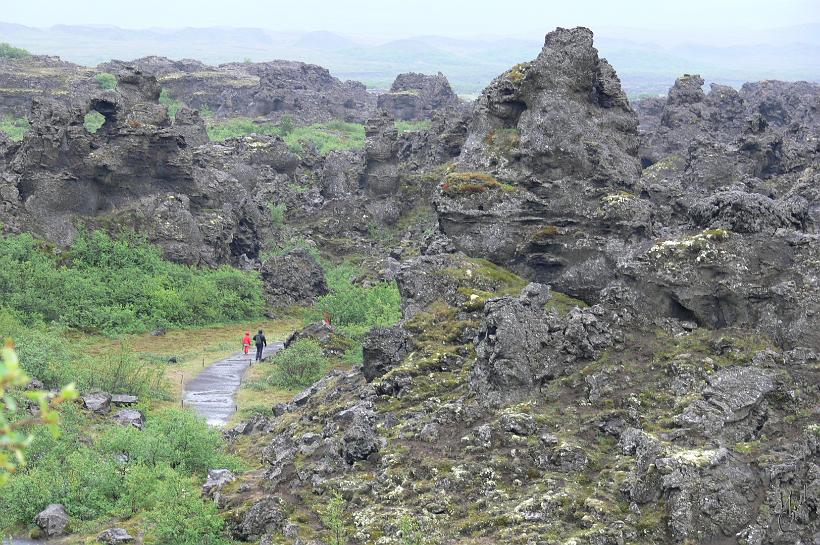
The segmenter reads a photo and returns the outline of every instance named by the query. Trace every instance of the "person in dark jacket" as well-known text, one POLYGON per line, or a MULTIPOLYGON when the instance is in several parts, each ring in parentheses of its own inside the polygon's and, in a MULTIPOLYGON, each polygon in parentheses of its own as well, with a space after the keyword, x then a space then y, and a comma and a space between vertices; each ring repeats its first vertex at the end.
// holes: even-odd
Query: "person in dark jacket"
POLYGON ((256 361, 262 361, 263 349, 267 344, 265 336, 262 329, 260 329, 253 339, 256 347, 256 361))

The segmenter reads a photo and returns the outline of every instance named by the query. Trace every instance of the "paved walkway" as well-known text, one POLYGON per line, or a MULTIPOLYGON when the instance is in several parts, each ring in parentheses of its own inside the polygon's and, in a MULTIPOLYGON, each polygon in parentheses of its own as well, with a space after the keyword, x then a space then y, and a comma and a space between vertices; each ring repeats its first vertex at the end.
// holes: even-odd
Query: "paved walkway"
MULTIPOLYGON (((192 379, 185 383, 183 394, 183 403, 185 407, 191 407, 200 415, 206 418, 209 425, 221 427, 225 425, 236 410, 236 395, 239 389, 242 378, 255 357, 255 347, 251 347, 251 354, 238 353, 230 357, 215 363, 205 369, 192 379)), ((282 342, 270 342, 264 350, 263 357, 268 358, 284 347, 282 342)))

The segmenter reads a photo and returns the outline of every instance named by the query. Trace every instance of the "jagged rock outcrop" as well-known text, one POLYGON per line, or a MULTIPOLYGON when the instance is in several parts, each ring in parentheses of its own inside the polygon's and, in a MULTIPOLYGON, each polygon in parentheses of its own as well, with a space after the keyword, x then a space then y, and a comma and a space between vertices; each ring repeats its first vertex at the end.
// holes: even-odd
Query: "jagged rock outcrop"
POLYGON ((81 225, 117 231, 133 229, 163 248, 167 257, 180 262, 212 265, 258 258, 261 250, 260 237, 271 221, 265 217, 271 185, 275 185, 280 174, 293 173, 300 161, 280 139, 265 137, 241 139, 230 144, 201 145, 208 140, 201 117, 193 111, 182 109, 173 123, 158 100, 160 88, 156 79, 133 69, 121 72, 117 89, 63 103, 52 100, 35 100, 31 116, 32 130, 15 151, 1 180, 7 227, 13 230, 30 230, 60 244, 70 244, 81 225), (84 115, 94 111, 105 121, 94 134, 84 127, 84 115))
POLYGON ((380 94, 377 103, 378 108, 391 114, 394 118, 405 121, 431 119, 435 112, 451 108, 458 108, 462 105, 458 97, 453 91, 446 77, 440 73, 434 76, 416 73, 407 73, 398 75, 393 83, 389 92, 380 94))
POLYGON ((125 66, 135 66, 145 73, 154 75, 171 96, 198 110, 207 108, 217 116, 226 117, 235 116, 262 117, 276 122, 287 116, 300 125, 341 119, 352 122, 363 122, 370 117, 375 107, 376 97, 368 93, 364 84, 352 81, 342 81, 332 76, 328 70, 319 66, 300 62, 279 60, 261 63, 230 63, 213 67, 191 60, 174 61, 159 57, 148 57, 128 62, 114 61, 100 65, 98 69, 115 73, 125 66))
POLYGON ((35 99, 60 98, 69 93, 88 92, 99 89, 99 85, 94 78, 94 72, 82 66, 61 60, 60 57, 36 55, 23 58, 0 58, 0 117, 26 117, 30 111, 32 103, 35 99))
POLYGON ((262 264, 261 275, 268 301, 271 306, 281 308, 299 304, 311 304, 317 297, 327 294, 328 290, 324 276, 324 271, 313 255, 303 248, 297 248, 286 253, 272 257, 262 264))
POLYGON ((638 147, 637 118, 630 106, 614 70, 593 46, 593 33, 586 28, 564 29, 560 28, 546 35, 544 48, 534 61, 518 65, 494 80, 478 99, 468 137, 459 161, 462 168, 488 171, 503 180, 511 180, 517 183, 559 181, 565 178, 583 178, 600 184, 628 186, 641 174, 636 156, 638 147))

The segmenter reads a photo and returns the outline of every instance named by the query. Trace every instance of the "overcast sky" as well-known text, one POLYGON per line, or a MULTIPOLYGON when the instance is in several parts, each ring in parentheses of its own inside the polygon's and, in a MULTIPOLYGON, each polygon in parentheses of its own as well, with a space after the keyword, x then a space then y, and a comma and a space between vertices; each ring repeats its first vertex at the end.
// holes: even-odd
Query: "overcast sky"
POLYGON ((729 28, 767 28, 820 22, 820 0, 481 0, 102 0, 4 0, 0 21, 43 27, 58 24, 104 24, 131 28, 164 27, 169 28, 219 26, 257 27, 279 30, 326 30, 351 35, 409 35, 432 34, 455 36, 494 34, 527 36, 555 26, 626 27, 685 30, 729 28))

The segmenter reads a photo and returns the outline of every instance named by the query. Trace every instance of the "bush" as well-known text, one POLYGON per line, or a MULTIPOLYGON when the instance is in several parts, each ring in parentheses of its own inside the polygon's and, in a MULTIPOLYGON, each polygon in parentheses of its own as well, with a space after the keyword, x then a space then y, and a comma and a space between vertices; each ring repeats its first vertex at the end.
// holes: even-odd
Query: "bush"
POLYGON ((117 86, 117 80, 116 76, 110 73, 102 72, 95 75, 96 80, 102 89, 107 90, 114 90, 117 86))
POLYGON ((282 203, 275 204, 273 203, 269 203, 269 208, 271 219, 273 225, 278 227, 284 224, 287 208, 286 204, 282 203))
POLYGON ((146 535, 157 543, 165 545, 216 545, 229 543, 220 536, 224 525, 224 521, 213 501, 203 500, 197 487, 198 482, 190 478, 183 477, 174 471, 167 471, 162 473, 163 478, 156 481, 156 486, 148 498, 154 507, 146 513, 145 519, 149 526, 146 535))
POLYGON ((0 45, 0 58, 13 58, 20 59, 30 57, 31 55, 27 50, 20 48, 15 47, 3 41, 0 45))
POLYGON ((300 339, 284 350, 277 353, 272 359, 273 370, 263 381, 252 386, 262 388, 273 386, 290 389, 304 388, 321 378, 327 370, 329 364, 323 353, 321 346, 314 339, 300 339))
POLYGON ((104 232, 98 231, 80 235, 68 252, 58 254, 28 234, 0 237, 0 305, 10 310, 26 325, 53 322, 65 327, 108 334, 126 332, 142 332, 158 327, 178 327, 223 323, 259 317, 264 306, 261 281, 256 273, 243 272, 226 266, 215 269, 199 269, 169 262, 163 259, 159 249, 133 237, 114 239, 104 232))
POLYGON ((360 337, 374 327, 385 327, 395 324, 401 317, 400 296, 396 282, 381 282, 369 287, 354 284, 353 280, 359 273, 358 269, 348 264, 344 264, 328 271, 326 278, 330 293, 319 298, 307 315, 308 321, 316 321, 329 314, 334 325, 340 326, 343 331, 354 338, 360 337))
POLYGON ((90 133, 94 134, 105 124, 106 120, 104 116, 100 113, 96 111, 91 111, 85 115, 84 120, 84 126, 86 130, 90 133))
POLYGON ((28 120, 24 117, 17 118, 6 116, 0 120, 0 132, 4 133, 13 141, 19 141, 23 139, 30 127, 28 120))
POLYGON ((0 535, 30 523, 38 512, 50 503, 64 503, 74 522, 107 520, 113 517, 127 518, 144 511, 148 525, 144 531, 159 543, 187 545, 194 543, 218 543, 222 524, 212 503, 200 499, 200 487, 205 470, 214 467, 240 468, 237 459, 224 454, 218 432, 187 411, 166 410, 148 414, 145 431, 109 425, 101 427, 78 409, 68 405, 62 411, 65 431, 58 439, 34 429, 36 439, 29 448, 29 465, 14 475, 0 491, 0 535))
POLYGON ((219 467, 240 468, 238 460, 221 453, 222 443, 218 430, 208 426, 205 421, 187 410, 166 409, 149 414, 143 431, 130 427, 120 427, 112 428, 102 435, 99 443, 104 451, 112 456, 126 454, 130 461, 152 467, 166 465, 171 468, 199 474, 203 474, 210 468, 219 467))
POLYGON ((159 102, 167 108, 168 114, 171 119, 175 119, 176 114, 179 109, 185 105, 182 101, 173 98, 170 93, 167 89, 163 88, 160 93, 159 102))
POLYGON ((277 136, 281 135, 279 127, 271 123, 256 123, 252 120, 247 118, 234 118, 217 122, 209 123, 207 127, 208 135, 211 141, 223 141, 230 138, 245 136, 253 134, 272 136, 277 136))

